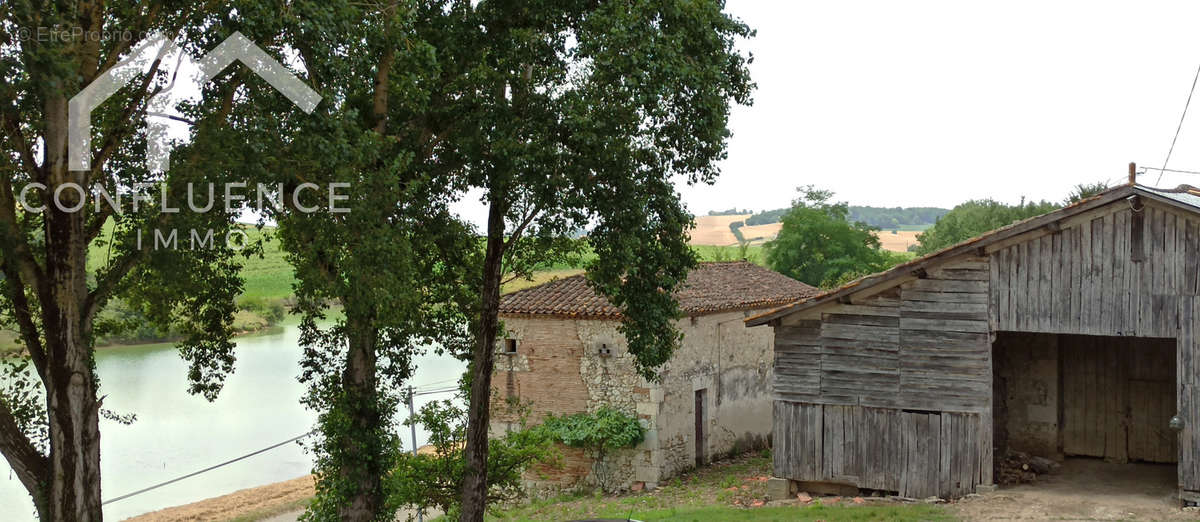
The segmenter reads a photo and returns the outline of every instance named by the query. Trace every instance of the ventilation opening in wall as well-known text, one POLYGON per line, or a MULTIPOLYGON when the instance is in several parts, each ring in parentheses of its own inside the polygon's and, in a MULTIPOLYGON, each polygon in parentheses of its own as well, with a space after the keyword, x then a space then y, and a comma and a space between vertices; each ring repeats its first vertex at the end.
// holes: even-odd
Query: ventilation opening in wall
POLYGON ((517 339, 504 339, 504 353, 515 354, 517 351, 517 339))

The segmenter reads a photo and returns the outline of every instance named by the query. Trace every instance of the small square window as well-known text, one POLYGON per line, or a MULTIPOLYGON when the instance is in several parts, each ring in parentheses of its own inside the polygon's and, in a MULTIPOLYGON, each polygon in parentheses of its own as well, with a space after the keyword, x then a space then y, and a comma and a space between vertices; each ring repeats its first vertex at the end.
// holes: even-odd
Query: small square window
POLYGON ((517 352, 517 339, 504 339, 504 352, 507 353, 513 354, 517 352))

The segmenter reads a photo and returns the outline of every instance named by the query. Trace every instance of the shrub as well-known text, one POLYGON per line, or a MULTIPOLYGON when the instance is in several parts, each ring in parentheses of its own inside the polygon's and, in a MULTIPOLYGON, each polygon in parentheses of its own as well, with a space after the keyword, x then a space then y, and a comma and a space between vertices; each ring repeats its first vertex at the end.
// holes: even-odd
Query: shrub
POLYGON ((613 484, 613 478, 606 458, 613 449, 632 448, 644 440, 645 430, 635 417, 613 408, 603 406, 593 413, 579 413, 560 417, 549 415, 540 428, 566 446, 584 449, 592 459, 593 473, 602 490, 610 491, 613 484))
MULTIPOLYGON (((466 439, 467 410, 447 400, 427 403, 406 424, 417 423, 425 427, 430 433, 429 441, 435 450, 431 453, 414 455, 405 453, 398 456, 396 465, 387 479, 389 501, 401 506, 438 507, 452 519, 457 519, 462 482, 465 468, 464 447, 466 439)), ((489 440, 489 451, 487 463, 488 502, 512 502, 522 496, 521 480, 523 472, 531 465, 554 461, 555 454, 551 449, 551 440, 546 432, 539 428, 528 429, 525 424, 525 408, 517 404, 510 404, 521 416, 519 429, 489 440)))

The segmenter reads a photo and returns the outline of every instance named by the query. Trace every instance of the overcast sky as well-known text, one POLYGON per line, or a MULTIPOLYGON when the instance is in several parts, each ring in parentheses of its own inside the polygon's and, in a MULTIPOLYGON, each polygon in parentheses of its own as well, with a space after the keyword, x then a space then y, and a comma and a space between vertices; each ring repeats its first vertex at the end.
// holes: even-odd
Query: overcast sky
MULTIPOLYGON (((735 107, 728 159, 722 163, 723 174, 714 186, 678 186, 685 202, 695 215, 733 207, 763 210, 788 206, 800 185, 812 184, 835 191, 837 199, 856 204, 882 206, 951 206, 969 199, 988 197, 1013 203, 1021 198, 1062 200, 1074 184, 1099 181, 1124 182, 1128 162, 1161 168, 1200 61, 1200 2, 1038 2, 729 0, 726 10, 758 31, 756 37, 741 43, 744 50, 753 53, 752 76, 758 86, 753 107, 735 107)), ((1200 171, 1200 94, 1181 131, 1169 168, 1200 171)), ((487 216, 475 193, 455 206, 459 213, 480 226, 487 216)), ((1158 185, 1200 184, 1200 175, 1168 175, 1158 185)), ((1155 185, 1157 172, 1138 180, 1155 185)))
MULTIPOLYGON (((813 184, 836 191, 839 200, 874 206, 952 206, 967 199, 988 197, 1015 202, 1022 196, 1060 200, 1075 183, 1124 180, 1128 162, 1161 167, 1200 61, 1200 4, 1180 2, 948 2, 730 0, 727 10, 757 30, 757 37, 743 44, 755 56, 751 74, 758 85, 754 106, 735 108, 728 158, 716 186, 679 187, 685 201, 694 214, 733 207, 761 210, 789 205, 797 185, 813 184)), ((1184 124, 1169 167, 1200 171, 1200 94, 1184 124)), ((1161 185, 1200 184, 1200 175, 1167 175, 1161 185)), ((1143 182, 1154 184, 1157 173, 1143 182)))

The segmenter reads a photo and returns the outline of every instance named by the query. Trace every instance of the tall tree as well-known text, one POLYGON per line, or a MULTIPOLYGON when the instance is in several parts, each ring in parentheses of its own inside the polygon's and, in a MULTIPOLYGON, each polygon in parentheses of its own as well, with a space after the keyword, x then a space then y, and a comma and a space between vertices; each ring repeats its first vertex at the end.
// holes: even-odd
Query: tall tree
MULTIPOLYGON (((282 189, 283 199, 265 198, 261 211, 278 222, 278 234, 296 274, 297 313, 301 314, 302 379, 309 387, 303 403, 318 413, 319 435, 313 444, 318 493, 305 516, 306 520, 393 520, 396 509, 395 481, 384 480, 395 468, 401 448, 395 422, 398 400, 416 368, 412 361, 429 346, 462 356, 469 337, 462 310, 472 299, 465 269, 478 252, 476 236, 448 210, 461 164, 441 143, 454 119, 452 86, 446 85, 461 73, 451 59, 441 64, 432 43, 422 40, 416 25, 453 22, 453 17, 424 2, 298 1, 285 6, 249 1, 237 5, 243 32, 279 36, 255 41, 282 54, 292 50, 323 101, 311 115, 278 116, 288 103, 268 90, 254 89, 233 103, 234 126, 225 129, 227 162, 214 165, 217 169, 234 168, 247 178, 260 174, 282 189), (340 306, 340 317, 326 318, 328 305, 340 306)), ((454 33, 438 33, 439 44, 453 44, 454 33)))
MULTIPOLYGON (((282 233, 297 271, 306 334, 305 378, 312 382, 325 440, 318 444, 318 500, 310 514, 313 518, 385 519, 394 509, 380 480, 396 447, 389 423, 396 389, 410 373, 414 342, 434 340, 471 359, 471 388, 462 511, 465 520, 482 520, 486 497, 488 409, 502 279, 528 273, 538 263, 582 248, 567 236, 590 225, 587 242, 600 256, 589 268, 593 284, 626 312, 625 333, 645 375, 666 361, 679 337, 672 324, 678 309, 670 295, 695 261, 685 239, 691 221, 671 181, 712 182, 724 152, 729 102, 749 103, 747 59, 734 51, 734 40, 751 32, 722 12, 722 2, 546 0, 532 2, 443 0, 396 2, 297 2, 279 16, 279 43, 296 50, 313 86, 327 99, 312 118, 272 120, 258 96, 246 97, 235 110, 247 146, 228 150, 249 171, 280 172, 286 184, 353 182, 349 214, 298 213, 299 203, 277 210, 282 233), (489 216, 481 237, 468 237, 446 210, 449 200, 479 190, 489 216), (333 329, 318 331, 315 320, 325 299, 343 303, 346 318, 333 329)), ((267 20, 271 14, 250 4, 238 10, 246 20, 267 20)))
POLYGON ((170 81, 159 58, 151 61, 148 72, 126 66, 132 80, 91 113, 92 150, 86 151, 87 169, 73 171, 68 162, 68 104, 83 88, 113 69, 153 31, 172 37, 200 31, 220 22, 207 5, 160 1, 114 4, 84 1, 42 2, 19 1, 0 4, 0 137, 0 296, 3 326, 19 332, 24 354, 2 362, 7 374, 0 382, 0 450, 32 497, 41 520, 101 521, 99 417, 105 415, 94 365, 94 338, 121 326, 100 320, 97 314, 112 298, 122 298, 146 312, 148 319, 161 324, 173 323, 187 335, 179 349, 190 364, 191 391, 213 398, 233 363, 231 336, 234 298, 242 286, 237 276, 236 250, 222 240, 233 225, 233 216, 223 211, 223 197, 217 196, 213 212, 170 212, 159 195, 165 191, 178 209, 186 182, 222 183, 193 167, 204 160, 204 130, 224 125, 224 114, 214 110, 197 120, 192 149, 177 151, 173 168, 167 174, 151 173, 144 166, 147 147, 144 124, 147 101, 170 81), (193 228, 208 245, 194 250, 164 243, 189 240, 193 228), (93 187, 101 187, 115 201, 94 203, 93 187))
POLYGON ((585 241, 598 256, 587 268, 591 285, 624 311, 621 328, 643 376, 655 378, 655 369, 668 360, 680 336, 672 324, 679 313, 672 295, 695 261, 686 239, 691 218, 681 203, 671 181, 712 182, 718 173, 715 163, 724 156, 730 102, 748 104, 752 87, 746 67, 748 59, 735 50, 735 39, 753 34, 745 25, 724 14, 722 1, 616 1, 545 0, 534 2, 498 1, 446 3, 461 34, 458 46, 471 66, 456 85, 463 102, 460 122, 448 140, 463 159, 466 184, 482 191, 487 217, 482 265, 478 266, 479 300, 476 306, 466 458, 461 520, 482 521, 486 504, 489 410, 495 346, 500 330, 498 310, 501 283, 506 274, 525 274, 535 263, 572 248, 559 240, 572 230, 592 225, 585 241))
POLYGON ((896 261, 889 254, 880 250, 879 240, 873 233, 875 229, 863 223, 848 221, 848 205, 831 202, 833 193, 808 186, 798 189, 802 195, 793 203, 793 207, 782 218, 782 227, 776 239, 766 244, 765 249, 767 263, 774 270, 809 284, 826 288, 837 286, 851 279, 887 268, 896 261))

